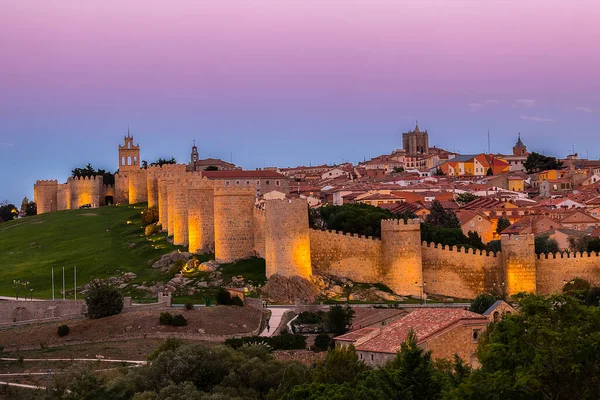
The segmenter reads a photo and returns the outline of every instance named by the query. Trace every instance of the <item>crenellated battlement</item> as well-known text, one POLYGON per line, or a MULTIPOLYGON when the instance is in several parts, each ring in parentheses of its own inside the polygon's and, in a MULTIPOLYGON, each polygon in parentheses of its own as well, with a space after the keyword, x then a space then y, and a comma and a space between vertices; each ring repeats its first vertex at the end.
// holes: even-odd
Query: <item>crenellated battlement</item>
POLYGON ((250 195, 255 196, 256 190, 254 186, 250 184, 240 183, 238 186, 237 184, 233 185, 226 181, 213 181, 214 191, 215 196, 243 196, 250 195))
POLYGON ((583 259, 595 258, 600 261, 600 253, 592 252, 570 252, 567 251, 563 252, 551 253, 545 254, 541 254, 537 255, 537 259, 550 260, 557 259, 561 260, 562 259, 578 259, 585 258, 583 259))
POLYGON ((477 256, 490 257, 494 258, 501 257, 501 252, 496 253, 492 251, 478 250, 473 248, 469 248, 462 246, 459 247, 455 245, 453 246, 437 244, 433 242, 429 243, 423 240, 422 244, 422 248, 426 249, 430 249, 439 251, 459 253, 473 255, 477 256))
POLYGON ((327 233, 332 235, 336 235, 339 237, 343 237, 350 240, 367 240, 372 241, 381 242, 381 239, 376 237, 370 236, 361 235, 353 233, 349 233, 341 231, 334 230, 330 230, 322 229, 324 230, 316 229, 312 229, 309 231, 314 232, 322 232, 327 233))
POLYGON ((407 231, 420 230, 420 219, 410 219, 406 220, 400 219, 391 219, 387 220, 381 220, 381 231, 407 231))
POLYGON ((164 164, 162 165, 158 165, 148 166, 147 169, 150 172, 154 172, 158 171, 165 172, 185 172, 186 166, 186 164, 164 164))
POLYGON ((102 179, 103 181, 103 176, 101 175, 94 175, 96 176, 82 177, 70 177, 66 180, 69 181, 96 181, 102 179))
POLYGON ((56 179, 52 180, 36 180, 35 185, 38 186, 47 186, 56 185, 58 184, 58 180, 56 179))

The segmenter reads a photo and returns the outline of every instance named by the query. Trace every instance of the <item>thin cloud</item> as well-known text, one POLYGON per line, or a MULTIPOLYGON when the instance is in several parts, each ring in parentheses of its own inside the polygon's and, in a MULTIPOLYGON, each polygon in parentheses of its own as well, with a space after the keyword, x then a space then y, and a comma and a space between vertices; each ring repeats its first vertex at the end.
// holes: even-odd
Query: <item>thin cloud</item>
POLYGON ((585 106, 576 106, 572 107, 573 110, 582 112, 587 113, 595 114, 597 112, 592 109, 592 108, 585 106))
POLYGON ((525 120, 537 122, 550 123, 555 122, 555 120, 553 119, 546 118, 534 116, 522 115, 521 114, 520 119, 525 120))
POLYGON ((13 147, 16 146, 12 143, 0 142, 0 147, 13 147))
POLYGON ((535 106, 536 102, 535 100, 531 99, 518 99, 514 101, 516 102, 515 107, 521 107, 530 108, 535 106))
POLYGON ((475 112, 487 107, 487 106, 494 105, 499 103, 499 101, 494 99, 489 99, 491 100, 487 100, 482 103, 469 103, 467 106, 469 111, 474 112, 475 112))

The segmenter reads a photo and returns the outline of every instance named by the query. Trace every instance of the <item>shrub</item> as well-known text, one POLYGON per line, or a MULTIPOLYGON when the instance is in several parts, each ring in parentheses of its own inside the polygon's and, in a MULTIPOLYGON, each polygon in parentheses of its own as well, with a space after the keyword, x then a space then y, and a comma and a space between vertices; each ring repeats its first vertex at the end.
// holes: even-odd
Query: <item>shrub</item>
POLYGON ((563 287, 563 293, 580 298, 582 298, 589 289, 590 291, 591 285, 587 281, 579 277, 575 277, 570 281, 566 283, 563 287))
POLYGON ((227 290, 223 288, 219 288, 216 294, 216 300, 218 305, 234 305, 244 307, 244 302, 240 297, 236 296, 232 296, 227 290))
POLYGON ((242 299, 238 296, 233 296, 231 299, 229 304, 231 305, 243 307, 244 305, 244 303, 242 299))
POLYGON ((306 349, 306 337, 301 335, 285 334, 276 336, 268 337, 247 337, 226 339, 225 344, 235 349, 239 348, 246 345, 261 344, 265 344, 275 350, 283 350, 306 349))
POLYGON ((62 325, 58 327, 57 332, 60 337, 62 337, 68 335, 70 331, 69 327, 66 325, 62 325))
POLYGON ((158 225, 152 224, 145 226, 145 236, 151 236, 159 232, 159 228, 158 225))
POLYGON ((171 325, 173 318, 172 314, 171 314, 168 312, 163 312, 160 314, 159 321, 160 325, 171 325))
POLYGON ((178 315, 174 315, 171 321, 171 325, 176 327, 187 326, 188 324, 187 320, 185 318, 182 314, 176 314, 178 315))
POLYGON ((158 207, 151 207, 145 209, 141 212, 141 216, 142 222, 145 225, 153 224, 159 220, 159 214, 158 207))
POLYGON ((168 338, 157 348, 148 356, 148 360, 152 361, 157 358, 160 353, 167 351, 172 351, 177 349, 183 345, 183 343, 180 339, 174 338, 168 338))
POLYGON ((600 287, 594 286, 587 291, 585 295, 585 304, 591 306, 596 306, 596 307, 600 305, 600 287))
POLYGON ((468 310, 475 313, 482 314, 497 301, 496 297, 490 294, 485 293, 481 293, 473 300, 468 310))
POLYGON ((185 304, 185 309, 188 310, 193 310, 194 308, 194 307, 193 303, 188 302, 188 303, 185 304))
POLYGON ((321 333, 316 336, 314 344, 314 349, 318 352, 326 351, 328 349, 332 346, 333 342, 332 338, 327 334, 323 333, 321 333))
POLYGON ((325 313, 322 311, 312 312, 308 311, 304 311, 299 314, 294 323, 301 324, 315 324, 319 323, 324 322, 325 318, 325 313))
POLYGON ((85 299, 87 307, 87 316, 94 319, 119 314, 123 308, 123 297, 119 291, 115 286, 104 280, 95 280, 90 283, 87 295, 85 299))

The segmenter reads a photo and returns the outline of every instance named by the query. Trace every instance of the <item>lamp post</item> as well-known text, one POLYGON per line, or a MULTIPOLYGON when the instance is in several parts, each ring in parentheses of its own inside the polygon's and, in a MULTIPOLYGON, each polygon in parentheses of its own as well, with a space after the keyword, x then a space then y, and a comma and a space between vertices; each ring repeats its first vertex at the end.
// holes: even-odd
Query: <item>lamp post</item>
POLYGON ((426 281, 423 281, 423 284, 421 285, 418 284, 418 282, 415 282, 415 284, 418 288, 419 286, 420 292, 421 304, 423 304, 424 300, 424 293, 425 293, 424 289, 426 286, 426 281))
POLYGON ((503 281, 500 283, 499 283, 495 281, 493 283, 494 288, 494 292, 498 292, 496 291, 499 290, 500 297, 504 298, 505 295, 504 290, 505 286, 505 282, 503 281))
POLYGON ((18 279, 14 279, 16 280, 13 280, 13 282, 16 288, 16 300, 18 300, 18 296, 19 286, 21 283, 22 282, 18 279))
POLYGON ((31 288, 30 289, 30 300, 33 301, 33 290, 35 289, 31 288))

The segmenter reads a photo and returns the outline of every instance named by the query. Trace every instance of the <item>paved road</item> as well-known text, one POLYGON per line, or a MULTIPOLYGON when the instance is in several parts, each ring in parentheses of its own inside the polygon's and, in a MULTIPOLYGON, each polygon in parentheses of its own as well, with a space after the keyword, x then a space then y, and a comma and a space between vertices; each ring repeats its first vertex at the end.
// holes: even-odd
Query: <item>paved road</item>
POLYGON ((278 307, 274 308, 268 307, 271 312, 271 316, 268 322, 269 329, 265 328, 259 336, 268 337, 272 336, 281 322, 282 318, 286 311, 292 310, 292 308, 286 307, 288 308, 278 307))

